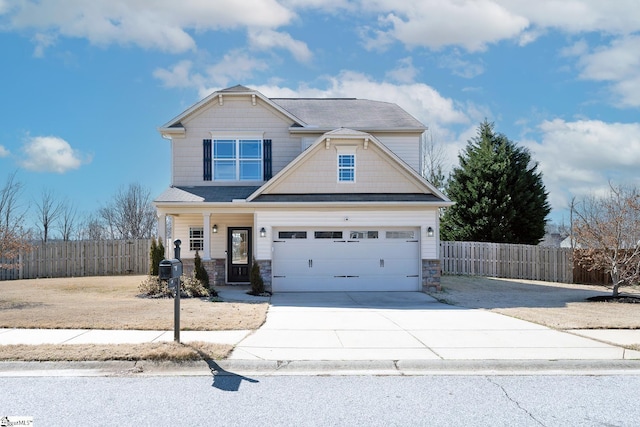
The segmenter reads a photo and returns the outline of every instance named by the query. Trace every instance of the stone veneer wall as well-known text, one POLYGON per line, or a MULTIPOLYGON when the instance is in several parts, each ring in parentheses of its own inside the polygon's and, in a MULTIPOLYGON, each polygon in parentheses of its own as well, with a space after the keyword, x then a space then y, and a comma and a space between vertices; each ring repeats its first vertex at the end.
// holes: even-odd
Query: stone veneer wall
MULTIPOLYGON (((225 259, 211 259, 213 260, 201 261, 209 276, 209 284, 215 286, 220 286, 225 285, 225 259)), ((194 259, 182 259, 183 267, 183 275, 190 275, 194 270, 194 259)))
POLYGON ((441 290, 441 263, 439 259, 434 260, 424 259, 422 261, 422 286, 423 292, 426 292, 432 287, 439 291, 441 290))
POLYGON ((272 260, 256 260, 260 268, 260 273, 262 278, 264 282, 265 290, 271 293, 272 289, 272 283, 271 279, 272 275, 272 260))

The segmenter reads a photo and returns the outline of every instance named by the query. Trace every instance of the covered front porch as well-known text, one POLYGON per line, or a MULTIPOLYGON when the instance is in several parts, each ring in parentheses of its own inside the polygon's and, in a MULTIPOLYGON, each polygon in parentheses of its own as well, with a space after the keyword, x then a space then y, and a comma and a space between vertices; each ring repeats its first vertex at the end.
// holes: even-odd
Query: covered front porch
POLYGON ((195 254, 199 255, 210 277, 211 285, 218 286, 229 284, 244 284, 249 283, 249 276, 254 255, 256 237, 260 234, 256 232, 255 215, 251 212, 209 212, 199 213, 162 211, 159 215, 158 230, 159 237, 165 246, 165 256, 173 259, 173 242, 177 239, 181 240, 181 257, 186 275, 193 271, 195 254))

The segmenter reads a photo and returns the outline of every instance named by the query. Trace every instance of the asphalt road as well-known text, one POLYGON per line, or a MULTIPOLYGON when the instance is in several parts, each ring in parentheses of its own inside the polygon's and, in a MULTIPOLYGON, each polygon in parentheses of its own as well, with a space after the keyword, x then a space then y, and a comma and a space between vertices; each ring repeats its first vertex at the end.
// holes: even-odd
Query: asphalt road
POLYGON ((636 404, 640 391, 640 375, 589 376, 556 375, 552 376, 269 376, 245 377, 231 375, 221 376, 106 377, 0 377, 0 416, 33 416, 35 426, 155 426, 159 425, 218 426, 305 425, 326 426, 338 425, 395 426, 425 425, 434 426, 599 426, 603 425, 636 426, 640 417, 640 405, 636 404))

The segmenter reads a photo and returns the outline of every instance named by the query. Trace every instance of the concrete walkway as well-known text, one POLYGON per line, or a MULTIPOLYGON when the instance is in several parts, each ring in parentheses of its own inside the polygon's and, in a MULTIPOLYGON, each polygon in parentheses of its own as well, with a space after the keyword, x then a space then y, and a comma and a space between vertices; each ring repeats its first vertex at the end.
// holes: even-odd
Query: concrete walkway
MULTIPOLYGON (((483 310, 468 309, 441 304, 426 294, 415 292, 378 292, 374 293, 342 292, 338 293, 285 293, 272 296, 266 322, 258 331, 181 331, 181 342, 202 341, 237 345, 229 360, 242 361, 378 361, 497 360, 609 360, 640 359, 640 352, 623 349, 620 345, 640 344, 640 331, 577 330, 564 332, 483 310)), ((173 331, 34 329, 0 329, 0 345, 17 344, 112 344, 173 341, 173 331)), ((232 289, 221 292, 224 300, 266 300, 245 295, 243 289, 232 289)))

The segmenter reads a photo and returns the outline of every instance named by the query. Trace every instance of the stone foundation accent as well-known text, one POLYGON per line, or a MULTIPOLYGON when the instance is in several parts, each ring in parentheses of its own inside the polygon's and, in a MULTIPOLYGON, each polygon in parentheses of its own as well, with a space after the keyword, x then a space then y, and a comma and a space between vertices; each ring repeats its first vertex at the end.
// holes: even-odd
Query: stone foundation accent
POLYGON ((262 278, 264 283, 265 291, 272 292, 272 260, 256 260, 260 268, 260 274, 262 278))
POLYGON ((225 285, 226 281, 226 259, 213 259, 206 262, 205 267, 210 276, 210 280, 214 286, 220 286, 225 285))
POLYGON ((441 264, 439 259, 434 260, 422 259, 422 288, 423 292, 428 292, 429 288, 433 288, 439 292, 441 289, 441 264))
MULTIPOLYGON (((225 259, 213 259, 208 261, 203 260, 202 263, 209 276, 209 285, 218 286, 225 285, 226 273, 225 267, 226 261, 225 259)), ((193 259, 182 259, 183 267, 183 274, 188 276, 193 272, 195 267, 193 259)))

